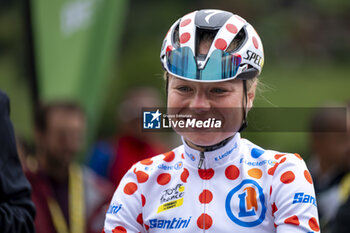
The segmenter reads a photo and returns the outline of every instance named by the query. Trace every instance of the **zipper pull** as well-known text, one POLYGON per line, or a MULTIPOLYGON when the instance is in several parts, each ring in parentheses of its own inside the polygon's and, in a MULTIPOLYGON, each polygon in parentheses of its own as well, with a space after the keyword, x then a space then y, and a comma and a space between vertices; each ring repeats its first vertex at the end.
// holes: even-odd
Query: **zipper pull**
POLYGON ((204 157, 204 152, 201 151, 200 154, 200 159, 198 165, 198 169, 201 169, 202 166, 204 161, 205 155, 204 157))

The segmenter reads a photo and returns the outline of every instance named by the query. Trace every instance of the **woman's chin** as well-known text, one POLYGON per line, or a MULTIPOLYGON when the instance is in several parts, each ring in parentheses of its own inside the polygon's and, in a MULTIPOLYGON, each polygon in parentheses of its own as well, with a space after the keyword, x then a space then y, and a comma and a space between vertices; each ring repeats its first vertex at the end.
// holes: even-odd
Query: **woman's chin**
POLYGON ((181 136, 183 136, 185 140, 190 142, 198 146, 210 146, 219 143, 229 137, 233 135, 233 133, 229 133, 227 132, 223 133, 219 132, 211 132, 199 133, 187 132, 183 132, 182 131, 181 136))

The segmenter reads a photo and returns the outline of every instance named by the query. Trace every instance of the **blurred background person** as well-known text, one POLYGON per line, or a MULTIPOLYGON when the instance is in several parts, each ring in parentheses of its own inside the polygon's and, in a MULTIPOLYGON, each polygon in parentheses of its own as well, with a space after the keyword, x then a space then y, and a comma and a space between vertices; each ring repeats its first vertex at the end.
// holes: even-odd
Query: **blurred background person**
POLYGON ((333 222, 332 227, 332 233, 346 233, 350 232, 350 102, 349 100, 347 107, 347 131, 346 135, 347 145, 347 150, 346 157, 344 161, 344 162, 347 166, 347 173, 342 180, 340 184, 341 204, 339 207, 333 222))
POLYGON ((22 167, 22 169, 26 172, 29 168, 29 170, 34 171, 37 169, 38 164, 36 159, 34 156, 34 150, 33 145, 29 144, 25 138, 18 134, 15 135, 16 139, 16 145, 19 157, 22 167))
POLYGON ((82 148, 85 134, 86 120, 84 113, 80 106, 72 102, 53 102, 39 108, 36 113, 35 126, 36 155, 38 162, 38 169, 35 171, 28 171, 27 176, 33 188, 33 193, 32 197, 37 209, 37 216, 35 222, 36 231, 39 233, 84 232, 99 232, 103 223, 103 213, 107 210, 103 208, 109 201, 113 190, 111 185, 97 176, 93 171, 74 162, 75 158, 82 148))
POLYGON ((327 105, 332 107, 325 107, 317 109, 311 120, 311 136, 310 140, 311 150, 311 157, 308 162, 314 182, 319 212, 320 221, 322 232, 330 232, 331 226, 339 207, 342 203, 341 190, 341 184, 348 171, 348 166, 346 162, 349 150, 349 143, 346 130, 346 108, 341 108, 334 105, 327 105))
POLYGON ((118 107, 116 113, 116 122, 120 124, 120 129, 110 142, 106 141, 101 141, 96 144, 92 151, 92 155, 89 163, 91 168, 103 176, 108 176, 112 183, 116 186, 127 171, 134 163, 144 159, 158 154, 165 150, 164 137, 161 139, 159 133, 146 132, 142 131, 142 108, 153 108, 162 106, 161 97, 159 93, 156 89, 148 87, 131 88, 125 95, 124 99, 118 107))
POLYGON ((34 232, 34 223, 35 209, 33 203, 30 198, 31 190, 29 183, 23 173, 16 148, 16 143, 12 124, 9 118, 10 109, 8 96, 0 90, 0 228, 2 233, 15 233, 13 232, 29 233, 34 232))

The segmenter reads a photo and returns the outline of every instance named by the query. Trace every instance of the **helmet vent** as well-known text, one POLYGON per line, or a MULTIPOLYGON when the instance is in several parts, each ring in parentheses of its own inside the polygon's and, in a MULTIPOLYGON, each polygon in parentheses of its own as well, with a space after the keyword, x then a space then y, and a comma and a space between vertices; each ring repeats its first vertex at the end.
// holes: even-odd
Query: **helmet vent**
POLYGON ((203 46, 203 44, 207 44, 210 46, 212 43, 218 31, 219 30, 209 30, 197 28, 197 31, 196 36, 197 34, 196 43, 196 55, 207 55, 200 52, 201 46, 203 46))
POLYGON ((178 23, 176 27, 175 27, 172 39, 172 44, 173 44, 175 48, 179 48, 180 46, 179 30, 179 25, 178 23))
POLYGON ((238 33, 232 41, 226 50, 228 52, 233 52, 237 50, 242 46, 245 41, 247 37, 246 34, 245 27, 243 27, 238 33))

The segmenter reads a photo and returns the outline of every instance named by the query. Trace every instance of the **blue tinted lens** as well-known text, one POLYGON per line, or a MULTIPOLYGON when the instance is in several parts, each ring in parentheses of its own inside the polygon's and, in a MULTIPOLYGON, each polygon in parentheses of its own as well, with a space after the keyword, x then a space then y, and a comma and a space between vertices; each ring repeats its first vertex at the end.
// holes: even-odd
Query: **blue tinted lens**
POLYGON ((192 50, 188 47, 184 47, 171 51, 167 52, 167 68, 169 72, 175 75, 186 78, 207 81, 215 81, 228 79, 236 76, 238 69, 242 59, 239 55, 233 55, 228 53, 221 50, 214 50, 210 56, 204 69, 199 70, 192 50))
POLYGON ((242 59, 240 55, 233 55, 226 52, 224 52, 222 56, 222 71, 223 69, 221 76, 222 74, 222 79, 225 79, 230 78, 236 76, 238 69, 241 63, 242 59))
POLYGON ((201 80, 219 80, 221 79, 222 69, 221 61, 222 57, 222 50, 215 50, 211 55, 206 64, 203 70, 200 71, 201 80))
POLYGON ((167 52, 167 67, 169 72, 179 76, 191 79, 196 79, 197 73, 197 66, 194 55, 192 51, 189 47, 181 47, 183 48, 178 48, 178 49, 167 52))

